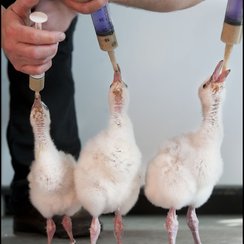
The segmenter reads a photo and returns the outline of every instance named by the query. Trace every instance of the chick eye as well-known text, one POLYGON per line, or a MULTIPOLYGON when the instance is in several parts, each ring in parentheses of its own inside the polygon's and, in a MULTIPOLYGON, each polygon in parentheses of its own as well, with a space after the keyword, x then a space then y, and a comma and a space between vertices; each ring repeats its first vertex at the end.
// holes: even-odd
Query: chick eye
POLYGON ((207 84, 205 83, 203 86, 203 88, 206 88, 207 84))

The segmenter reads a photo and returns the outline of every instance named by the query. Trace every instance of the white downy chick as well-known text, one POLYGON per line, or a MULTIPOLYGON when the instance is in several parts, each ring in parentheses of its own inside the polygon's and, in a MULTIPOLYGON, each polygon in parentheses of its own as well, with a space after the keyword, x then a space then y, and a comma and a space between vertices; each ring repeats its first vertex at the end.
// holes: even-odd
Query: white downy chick
POLYGON ((225 96, 224 82, 230 71, 226 70, 221 72, 223 61, 220 61, 214 71, 211 77, 200 86, 199 91, 199 96, 202 106, 203 121, 198 130, 174 138, 165 143, 158 153, 148 165, 145 182, 145 194, 149 201, 155 205, 169 210, 166 220, 166 229, 168 233, 169 244, 175 244, 178 226, 176 211, 188 205, 187 220, 188 226, 191 229, 195 244, 201 244, 198 228, 198 221, 195 210, 206 202, 210 196, 214 187, 222 174, 223 168, 223 163, 221 155, 221 147, 223 135, 222 108, 225 96))
POLYGON ((84 147, 80 155, 75 173, 75 184, 78 197, 82 205, 93 217, 90 229, 90 234, 91 244, 96 244, 100 231, 100 226, 98 218, 100 215, 108 213, 115 213, 114 227, 114 231, 118 244, 121 244, 121 234, 123 229, 122 218, 134 205, 138 198, 141 185, 141 154, 136 143, 132 124, 127 112, 128 103, 129 101, 127 85, 121 79, 120 72, 115 72, 114 79, 109 90, 109 98, 110 114, 108 127, 102 131, 96 136, 88 141, 84 147))
POLYGON ((47 230, 48 244, 51 244, 54 235, 56 230, 56 226, 52 218, 53 216, 58 215, 63 216, 62 224, 68 235, 71 243, 75 243, 72 232, 72 224, 70 216, 76 213, 81 207, 80 203, 77 198, 76 195, 74 183, 74 177, 75 159, 70 154, 66 154, 62 151, 58 151, 50 135, 50 113, 46 105, 41 100, 40 94, 36 97, 31 110, 30 118, 30 122, 33 129, 34 139, 34 157, 28 177, 30 192, 30 200, 34 207, 47 219, 46 230, 47 230))

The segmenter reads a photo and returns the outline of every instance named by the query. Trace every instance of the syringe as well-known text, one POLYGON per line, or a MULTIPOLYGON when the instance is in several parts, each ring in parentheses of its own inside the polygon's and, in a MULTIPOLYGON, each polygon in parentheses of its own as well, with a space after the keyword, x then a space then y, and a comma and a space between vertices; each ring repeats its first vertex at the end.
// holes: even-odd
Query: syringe
MULTIPOLYGON (((108 3, 100 9, 93 13, 91 15, 93 23, 97 37, 99 45, 102 50, 107 51, 114 70, 115 71, 119 71, 119 70, 116 59, 114 50, 118 45, 114 29, 109 13, 109 9, 108 3)), ((90 0, 88 0, 76 0, 80 2, 86 2, 90 0)))
POLYGON ((229 58, 232 51, 233 45, 239 43, 241 40, 243 24, 243 0, 228 0, 225 16, 222 33, 221 36, 221 40, 225 43, 226 43, 225 49, 224 58, 223 70, 226 70, 228 65, 229 58))
POLYGON ((118 68, 114 50, 118 45, 114 29, 109 13, 108 4, 105 5, 105 6, 93 13, 91 15, 93 23, 97 37, 99 45, 102 50, 107 51, 114 70, 114 71, 118 71, 118 68))
MULTIPOLYGON (((40 91, 44 88, 45 76, 44 72, 43 74, 37 75, 30 75, 29 80, 29 88, 34 91, 35 91, 35 96, 38 96, 40 91)), ((36 12, 31 13, 29 17, 32 22, 34 22, 34 27, 41 30, 42 28, 42 23, 46 22, 48 19, 47 15, 45 13, 39 12, 36 11, 36 12)))

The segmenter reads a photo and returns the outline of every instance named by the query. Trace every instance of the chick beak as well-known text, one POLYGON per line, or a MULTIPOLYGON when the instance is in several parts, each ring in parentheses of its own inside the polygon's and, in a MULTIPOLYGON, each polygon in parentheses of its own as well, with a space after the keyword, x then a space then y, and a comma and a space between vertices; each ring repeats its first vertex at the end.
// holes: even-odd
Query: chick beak
POLYGON ((118 69, 114 72, 114 77, 113 82, 119 82, 117 81, 121 82, 122 81, 121 72, 119 65, 117 64, 118 69))
POLYGON ((32 108, 36 108, 41 107, 41 98, 40 93, 37 97, 36 95, 35 98, 34 102, 32 106, 32 108))
POLYGON ((226 78, 230 72, 230 70, 222 70, 223 66, 223 60, 221 60, 217 65, 210 79, 210 84, 211 82, 212 89, 214 93, 218 92, 221 87, 222 87, 224 82, 226 79, 226 78))
POLYGON ((223 83, 230 72, 230 68, 229 70, 222 70, 223 66, 223 60, 221 60, 217 65, 210 79, 210 82, 215 83, 223 83))
POLYGON ((215 82, 218 78, 222 68, 223 64, 223 60, 221 60, 217 65, 210 79, 211 82, 215 82))

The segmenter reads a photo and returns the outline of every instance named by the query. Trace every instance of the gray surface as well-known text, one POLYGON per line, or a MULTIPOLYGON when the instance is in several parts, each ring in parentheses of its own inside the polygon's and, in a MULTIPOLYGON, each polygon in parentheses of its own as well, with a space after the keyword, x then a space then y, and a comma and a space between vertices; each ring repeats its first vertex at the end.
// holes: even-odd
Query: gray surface
MULTIPOLYGON (((199 216, 200 226, 200 232, 202 244, 239 244, 243 243, 242 232, 242 216, 199 216)), ((167 243, 167 236, 163 226, 164 226, 165 216, 128 216, 124 218, 124 227, 123 244, 156 244, 167 243)), ((29 234, 14 236, 12 230, 12 219, 8 218, 2 218, 2 229, 1 233, 2 243, 27 244, 33 243, 38 244, 44 244, 48 242, 45 236, 29 234)), ((104 230, 101 234, 97 244, 115 244, 116 242, 113 233, 113 218, 109 216, 103 216, 101 219, 104 225, 104 230)), ((193 241, 190 232, 187 227, 184 216, 179 216, 179 229, 177 239, 177 244, 193 244, 193 241)), ((64 243, 68 244, 69 240, 54 238, 53 244, 59 243, 62 244, 64 243)), ((90 243, 88 238, 84 239, 77 239, 77 244, 88 244, 90 243)))

